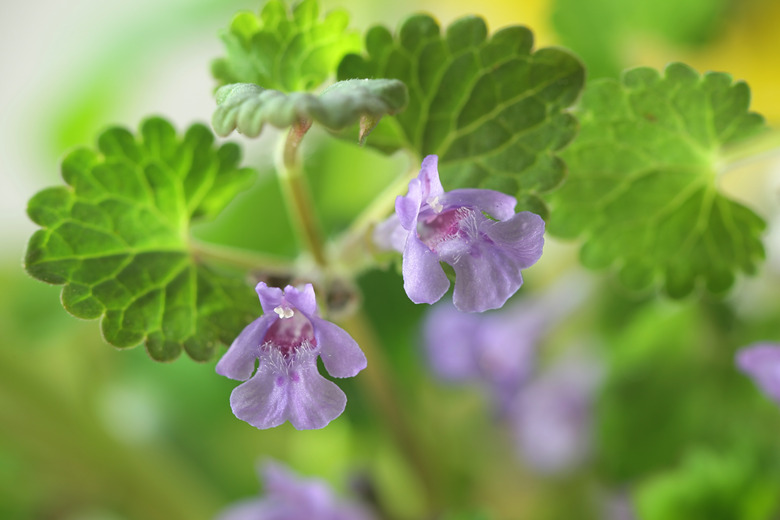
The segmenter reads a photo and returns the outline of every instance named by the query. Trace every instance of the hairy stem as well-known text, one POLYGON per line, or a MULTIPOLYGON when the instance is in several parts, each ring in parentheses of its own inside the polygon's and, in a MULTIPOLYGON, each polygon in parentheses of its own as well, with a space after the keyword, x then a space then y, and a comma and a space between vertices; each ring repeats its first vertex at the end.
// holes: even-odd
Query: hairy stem
POLYGON ((292 262, 288 259, 248 250, 204 242, 194 239, 190 239, 189 248, 192 255, 196 260, 207 259, 217 263, 225 264, 251 272, 260 272, 271 275, 286 276, 293 272, 292 262))
POLYGON ((317 265, 324 267, 327 262, 324 247, 324 239, 316 217, 314 213, 312 200, 299 158, 299 147, 303 137, 311 126, 311 121, 301 121, 292 126, 288 134, 276 165, 276 169, 289 214, 293 226, 304 247, 309 251, 317 265))
POLYGON ((393 382, 388 364, 378 337, 369 319, 361 310, 357 313, 341 321, 345 328, 359 344, 365 353, 368 360, 368 367, 358 377, 358 381, 364 388, 378 408, 385 425, 395 439, 410 467, 415 471, 424 487, 427 504, 426 518, 434 518, 442 503, 439 481, 435 474, 433 465, 428 456, 428 451, 422 445, 407 416, 397 400, 399 393, 393 382))
POLYGON ((404 192, 410 180, 417 176, 420 167, 416 166, 408 171, 401 174, 395 179, 375 198, 369 204, 355 219, 345 233, 347 236, 356 236, 365 232, 371 225, 384 219, 393 211, 396 197, 404 192))

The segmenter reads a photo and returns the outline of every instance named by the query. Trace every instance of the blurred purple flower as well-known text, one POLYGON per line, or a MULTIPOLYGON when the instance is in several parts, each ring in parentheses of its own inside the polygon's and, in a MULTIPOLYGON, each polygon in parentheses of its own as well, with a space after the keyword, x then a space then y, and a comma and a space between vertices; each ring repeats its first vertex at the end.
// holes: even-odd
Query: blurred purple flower
POLYGON ((409 182, 407 195, 396 198, 396 213, 377 228, 374 238, 380 246, 397 249, 403 253, 402 268, 405 292, 413 302, 430 304, 439 300, 449 288, 450 283, 439 262, 445 262, 455 270, 454 304, 460 310, 466 312, 480 312, 501 307, 523 284, 521 270, 531 266, 542 256, 544 223, 538 215, 526 211, 515 214, 516 199, 500 192, 483 189, 461 189, 445 192, 440 182, 437 167, 438 156, 430 155, 424 159, 418 177, 409 182))
POLYGON ((510 414, 510 419, 518 450, 524 461, 537 471, 547 474, 561 473, 584 461, 590 452, 591 438, 592 405, 595 391, 601 379, 601 366, 593 360, 564 358, 526 384, 518 394, 510 414))
POLYGON ((604 518, 607 520, 638 520, 630 493, 627 490, 614 492, 608 496, 605 505, 604 518))
POLYGON ((503 413, 535 369, 535 364, 538 344, 549 329, 582 303, 589 289, 587 280, 576 276, 563 278, 541 294, 530 295, 499 312, 480 314, 463 314, 452 305, 444 302, 433 307, 427 316, 424 326, 424 342, 431 369, 440 379, 453 382, 475 382, 487 388, 499 411, 503 413))
POLYGON ((756 343, 739 350, 736 355, 736 364, 741 371, 750 376, 765 394, 780 404, 780 344, 772 343, 756 343))
POLYGON ((265 484, 266 495, 262 498, 243 501, 222 512, 216 520, 373 520, 374 517, 358 505, 337 500, 327 482, 317 479, 302 479, 277 462, 267 461, 259 471, 265 484))
POLYGON ((346 404, 346 396, 335 384, 322 377, 317 370, 316 357, 321 356, 326 369, 334 377, 352 377, 366 367, 366 358, 354 340, 340 327, 318 317, 313 287, 309 283, 301 290, 288 285, 284 290, 269 287, 261 281, 256 288, 264 314, 245 328, 216 365, 216 372, 235 380, 247 381, 233 390, 230 400, 233 413, 239 418, 258 428, 264 429, 278 426, 288 419, 297 430, 322 428, 342 413, 346 404), (260 363, 252 378, 256 360, 260 363))
POLYGON ((497 314, 483 315, 463 314, 448 302, 435 306, 428 314, 424 327, 424 336, 427 353, 432 371, 443 380, 455 382, 476 382, 486 387, 499 410, 503 411, 533 370, 537 343, 544 329, 545 318, 527 307, 521 313, 517 308, 497 314))

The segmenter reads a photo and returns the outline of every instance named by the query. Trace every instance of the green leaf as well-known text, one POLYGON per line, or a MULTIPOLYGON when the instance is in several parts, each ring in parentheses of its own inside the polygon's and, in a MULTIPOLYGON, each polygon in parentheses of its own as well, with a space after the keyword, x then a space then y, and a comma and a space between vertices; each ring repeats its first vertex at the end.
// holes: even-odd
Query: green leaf
POLYGON ((266 123, 283 129, 301 121, 315 121, 333 130, 340 130, 361 121, 360 143, 382 117, 402 110, 408 102, 408 94, 405 85, 401 81, 384 79, 364 80, 355 79, 336 83, 325 89, 320 96, 304 93, 285 94, 275 90, 265 89, 257 85, 241 83, 223 86, 217 92, 217 108, 211 121, 218 136, 227 136, 235 129, 250 137, 257 137, 266 123))
POLYGON ((62 303, 68 312, 82 319, 100 318, 104 338, 115 347, 132 347, 144 341, 151 357, 164 362, 179 356, 182 346, 194 360, 209 360, 218 344, 228 344, 251 318, 257 307, 253 292, 238 274, 219 271, 190 252, 189 231, 192 222, 212 218, 242 190, 254 181, 254 170, 237 167, 241 152, 232 142, 215 148, 213 134, 203 125, 193 125, 181 139, 167 121, 155 117, 142 123, 139 137, 122 128, 111 128, 98 137, 98 150, 76 149, 64 159, 61 172, 67 185, 44 189, 29 200, 28 216, 43 228, 32 235, 25 257, 25 269, 34 277, 47 283, 63 285, 62 303))
POLYGON ((584 69, 577 59, 562 49, 547 48, 532 52, 533 38, 528 28, 517 26, 504 28, 489 37, 485 21, 477 17, 466 17, 456 21, 442 34, 436 20, 426 15, 417 15, 405 20, 395 37, 381 25, 370 29, 366 36, 367 56, 347 55, 339 66, 338 79, 384 77, 402 80, 409 89, 409 107, 395 118, 384 118, 373 132, 369 145, 391 153, 403 147, 421 157, 430 154, 439 155, 439 171, 445 188, 476 187, 495 189, 518 196, 520 208, 545 213, 544 205, 538 195, 556 187, 565 176, 565 166, 555 153, 572 139, 576 131, 576 119, 563 110, 577 99, 584 81, 584 69))
POLYGON ((358 32, 346 31, 348 16, 344 10, 330 11, 323 20, 319 20, 319 7, 316 0, 303 0, 289 14, 284 1, 272 0, 266 3, 259 16, 249 12, 242 12, 236 15, 229 28, 222 33, 221 37, 227 48, 227 56, 214 61, 211 72, 221 85, 235 83, 253 83, 285 92, 312 90, 321 84, 334 73, 337 65, 345 54, 358 51, 360 47, 358 32))
POLYGON ((778 474, 775 458, 771 452, 758 455, 753 447, 746 449, 742 447, 726 451, 700 448, 687 451, 678 468, 658 475, 639 485, 636 494, 637 513, 643 520, 726 520, 738 518, 742 520, 762 520, 776 517, 778 510, 777 478, 778 474))
POLYGON ((760 132, 764 127, 762 116, 748 111, 749 89, 744 82, 733 83, 730 76, 721 72, 700 75, 684 64, 671 64, 662 76, 654 69, 640 68, 628 71, 619 82, 609 79, 590 83, 577 112, 581 122, 580 135, 562 156, 569 167, 569 177, 564 186, 549 197, 552 212, 548 230, 561 238, 582 237, 581 261, 590 268, 614 268, 625 285, 636 291, 660 285, 672 297, 684 297, 700 284, 713 292, 723 292, 732 285, 737 271, 753 273, 764 252, 760 237, 765 224, 754 212, 718 193, 716 182, 725 148, 760 132))

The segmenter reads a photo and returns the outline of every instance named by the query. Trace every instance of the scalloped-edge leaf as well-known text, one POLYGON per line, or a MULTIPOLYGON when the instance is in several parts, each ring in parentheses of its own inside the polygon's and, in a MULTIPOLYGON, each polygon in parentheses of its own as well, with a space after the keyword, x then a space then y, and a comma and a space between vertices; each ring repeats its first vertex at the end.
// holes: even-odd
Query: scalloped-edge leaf
POLYGON ((217 92, 217 108, 212 119, 212 124, 218 136, 227 136, 235 129, 246 136, 257 137, 266 123, 279 128, 285 128, 303 121, 315 121, 332 130, 340 130, 361 121, 360 138, 361 144, 365 137, 384 115, 392 115, 404 109, 408 102, 407 88, 401 81, 388 79, 354 79, 335 83, 316 96, 308 93, 295 93, 285 94, 279 91, 266 89, 254 84, 238 84, 222 86, 217 92))
POLYGON ((587 267, 616 269, 623 284, 634 291, 660 287, 671 297, 683 297, 699 287, 721 294, 732 286, 737 272, 753 273, 764 254, 761 236, 765 223, 753 211, 719 193, 717 182, 725 149, 766 129, 762 116, 749 111, 749 86, 725 73, 711 72, 701 75, 683 63, 669 64, 662 75, 655 69, 643 67, 627 71, 620 82, 610 79, 590 82, 577 112, 582 124, 580 134, 562 155, 569 167, 569 177, 562 187, 548 197, 552 211, 547 231, 562 238, 582 238, 581 260, 587 267))
POLYGON ((62 162, 62 175, 67 185, 44 189, 29 200, 28 215, 41 228, 32 235, 25 255, 25 268, 30 275, 47 283, 63 285, 61 300, 66 310, 76 317, 87 319, 101 318, 101 329, 106 342, 123 349, 144 342, 151 357, 162 362, 172 360, 184 349, 194 360, 210 360, 218 344, 229 344, 254 315, 257 300, 241 274, 222 270, 195 256, 190 250, 189 229, 193 221, 213 218, 241 191, 253 182, 257 174, 251 169, 239 167, 240 149, 232 142, 215 148, 213 133, 201 124, 192 125, 181 138, 164 119, 152 118, 143 122, 138 136, 119 126, 101 133, 96 150, 81 147, 68 154, 62 162))
POLYGON ((429 15, 415 15, 403 22, 395 35, 382 25, 371 28, 365 36, 366 55, 349 54, 339 65, 338 79, 361 78, 394 78, 403 81, 409 89, 409 107, 396 117, 383 119, 372 133, 368 145, 389 153, 404 148, 421 157, 437 153, 442 182, 446 189, 475 187, 499 190, 518 197, 518 209, 528 209, 546 216, 546 206, 538 195, 556 188, 565 176, 565 166, 557 153, 572 140, 577 130, 577 121, 566 109, 578 98, 584 83, 584 68, 577 58, 564 49, 554 48, 533 49, 533 35, 529 29, 519 26, 506 27, 489 36, 485 21, 480 17, 468 16, 455 21, 442 34, 438 23, 429 15))
POLYGON ((313 90, 333 75, 343 55, 360 50, 360 38, 357 32, 347 30, 349 18, 345 10, 335 10, 327 13, 322 20, 319 16, 319 5, 317 0, 304 0, 288 11, 287 2, 280 0, 269 0, 258 15, 251 12, 241 12, 236 15, 229 28, 220 33, 228 55, 213 61, 212 72, 221 85, 236 83, 254 83, 266 88, 288 92, 313 90))

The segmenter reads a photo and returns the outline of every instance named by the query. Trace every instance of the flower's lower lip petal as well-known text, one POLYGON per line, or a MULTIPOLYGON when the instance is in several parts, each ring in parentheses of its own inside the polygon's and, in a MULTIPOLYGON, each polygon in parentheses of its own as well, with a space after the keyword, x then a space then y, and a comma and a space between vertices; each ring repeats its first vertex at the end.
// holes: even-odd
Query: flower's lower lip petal
POLYGON ((231 407, 235 416, 257 428, 262 429, 272 428, 281 424, 288 418, 288 383, 284 378, 279 385, 280 376, 262 366, 256 375, 251 379, 235 388, 231 394, 230 401, 231 407))
POLYGON ((215 369, 218 374, 237 380, 245 381, 251 377, 255 367, 255 362, 258 356, 262 340, 271 324, 276 320, 276 315, 263 315, 248 325, 233 342, 227 352, 218 362, 215 369))
POLYGON ((288 393, 288 417, 293 426, 299 430, 322 428, 343 413, 346 405, 346 395, 332 382, 327 380, 317 372, 316 365, 300 366, 297 372, 297 380, 291 380, 287 389, 288 393))
POLYGON ((431 304, 439 300, 446 292, 450 284, 445 273, 439 264, 439 258, 412 233, 407 240, 403 256, 403 263, 402 267, 405 292, 414 303, 427 303, 431 304))
POLYGON ((500 222, 493 223, 485 227, 484 231, 487 237, 495 243, 511 251, 513 259, 517 266, 524 269, 529 267, 538 261, 543 252, 545 224, 541 217, 531 212, 519 212, 510 219, 500 222))
POLYGON ((328 373, 335 377, 353 377, 367 366, 367 359, 353 338, 345 331, 336 325, 325 320, 314 317, 312 321, 318 346, 323 363, 328 373))
POLYGON ((453 294, 453 302, 460 311, 467 312, 482 312, 486 310, 500 308, 519 288, 523 282, 520 267, 510 253, 492 244, 481 244, 479 248, 474 249, 471 254, 463 254, 453 266, 456 274, 455 288, 453 294))

